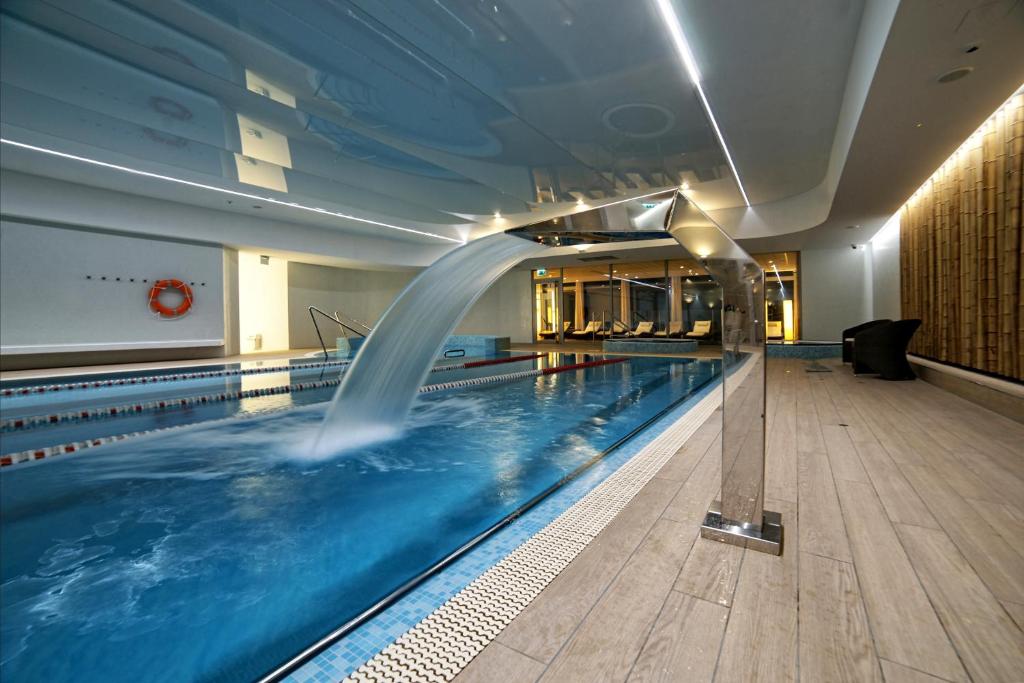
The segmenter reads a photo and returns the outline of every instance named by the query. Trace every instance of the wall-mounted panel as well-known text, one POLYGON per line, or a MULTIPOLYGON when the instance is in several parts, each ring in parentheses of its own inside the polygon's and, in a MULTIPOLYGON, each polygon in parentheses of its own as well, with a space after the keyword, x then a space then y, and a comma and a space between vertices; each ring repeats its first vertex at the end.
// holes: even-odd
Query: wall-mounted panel
POLYGON ((0 224, 0 350, 4 355, 223 346, 225 335, 223 251, 220 247, 133 237, 4 220, 0 224), (194 295, 192 308, 182 317, 167 320, 152 312, 148 306, 150 288, 156 280, 177 278, 189 284, 194 295))

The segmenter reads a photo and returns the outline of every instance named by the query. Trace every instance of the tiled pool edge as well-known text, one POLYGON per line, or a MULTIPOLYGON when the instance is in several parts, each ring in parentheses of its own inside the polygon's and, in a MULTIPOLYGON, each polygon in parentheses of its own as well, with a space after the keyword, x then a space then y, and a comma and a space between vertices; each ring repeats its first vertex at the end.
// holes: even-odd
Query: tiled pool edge
MULTIPOLYGON (((580 553, 653 477, 721 403, 720 383, 715 381, 666 414, 616 452, 487 541, 337 643, 325 650, 284 679, 291 683, 345 681, 451 680, 580 553)), ((741 381, 753 365, 750 359, 732 373, 741 381)))

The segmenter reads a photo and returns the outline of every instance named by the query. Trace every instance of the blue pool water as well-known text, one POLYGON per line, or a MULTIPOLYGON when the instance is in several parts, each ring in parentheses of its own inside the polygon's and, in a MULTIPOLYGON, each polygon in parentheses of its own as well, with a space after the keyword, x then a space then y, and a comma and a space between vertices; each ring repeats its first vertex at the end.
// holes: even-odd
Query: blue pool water
MULTIPOLYGON (((345 367, 320 368, 306 364, 281 372, 203 378, 147 384, 126 385, 0 397, 0 416, 5 420, 146 402, 198 396, 339 379, 345 367)), ((239 416, 253 416, 273 411, 328 401, 335 394, 336 386, 304 391, 255 397, 137 414, 126 413, 113 417, 96 418, 36 426, 29 429, 0 429, 0 455, 114 435, 159 429, 239 416)), ((494 374, 510 373, 560 362, 558 354, 550 354, 538 359, 433 373, 428 378, 428 383, 448 382, 494 374)), ((440 367, 477 359, 438 362, 440 367)), ((507 357, 513 354, 503 353, 497 357, 507 357)))
MULTIPOLYGON (((324 403, 138 438, 71 457, 12 467, 0 473, 0 623, 0 677, 5 681, 247 681, 258 677, 364 610, 635 430, 638 426, 712 381, 720 371, 717 362, 635 357, 624 363, 515 382, 420 396, 403 437, 323 462, 297 460, 294 452, 323 417, 324 403)), ((556 365, 578 359, 555 358, 556 365)))

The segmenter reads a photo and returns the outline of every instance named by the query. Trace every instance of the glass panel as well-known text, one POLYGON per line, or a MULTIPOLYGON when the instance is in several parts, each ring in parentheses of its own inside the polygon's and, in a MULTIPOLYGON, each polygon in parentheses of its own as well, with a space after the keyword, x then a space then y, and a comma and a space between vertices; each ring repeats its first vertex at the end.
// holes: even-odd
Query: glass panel
POLYGON ((766 308, 766 338, 771 341, 793 341, 799 338, 798 264, 799 260, 799 252, 778 252, 753 255, 765 272, 766 308))
POLYGON ((534 291, 535 339, 539 341, 544 340, 558 340, 562 317, 559 303, 557 282, 534 281, 534 291))
POLYGON ((565 268, 563 277, 566 289, 572 288, 575 294, 574 307, 570 337, 576 340, 596 340, 606 335, 612 326, 612 322, 616 315, 615 303, 618 299, 609 284, 609 269, 607 265, 589 266, 565 268))
MULTIPOLYGON (((617 202, 507 231, 529 240, 553 246, 570 246, 642 239, 660 239, 667 231, 689 255, 690 259, 661 264, 674 274, 661 276, 666 292, 665 313, 691 323, 691 332, 721 339, 723 373, 722 500, 717 508, 709 511, 701 535, 774 554, 781 552, 782 527, 780 515, 764 511, 764 473, 766 348, 765 343, 765 274, 760 265, 679 191, 673 191, 617 202)), ((632 288, 634 273, 621 263, 610 274, 619 284, 620 313, 627 280, 632 288)), ((783 315, 794 315, 793 307, 783 305, 783 315)))
MULTIPOLYGON (((689 201, 679 196, 670 217, 669 230, 685 249, 695 256, 720 287, 720 304, 710 307, 712 321, 717 320, 721 328, 723 368, 723 446, 721 514, 724 525, 749 530, 760 530, 763 521, 764 427, 765 388, 764 317, 765 305, 764 274, 759 264, 689 201), (736 372, 744 362, 754 364, 741 380, 736 372)), ((706 290, 703 295, 711 300, 715 295, 706 290)))
POLYGON ((673 331, 678 330, 681 336, 699 341, 721 343, 721 330, 715 312, 721 310, 721 294, 720 289, 706 269, 695 259, 680 259, 668 261, 668 267, 671 297, 670 326, 673 331))
POLYGON ((618 320, 635 331, 640 323, 653 323, 653 328, 643 336, 650 336, 656 331, 665 330, 668 322, 668 292, 665 283, 665 261, 656 261, 627 263, 613 268, 613 280, 618 284, 620 305, 618 320))

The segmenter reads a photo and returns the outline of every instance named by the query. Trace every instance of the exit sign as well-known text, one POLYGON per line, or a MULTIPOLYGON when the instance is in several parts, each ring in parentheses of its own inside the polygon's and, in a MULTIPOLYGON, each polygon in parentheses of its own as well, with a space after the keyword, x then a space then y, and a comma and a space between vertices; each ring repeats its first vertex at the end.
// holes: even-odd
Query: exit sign
POLYGON ((539 277, 543 277, 547 275, 547 269, 545 268, 538 268, 536 272, 537 276, 539 277))
POLYGON ((644 202, 643 204, 642 202, 642 207, 646 209, 650 209, 654 208, 658 205, 655 203, 644 202))

